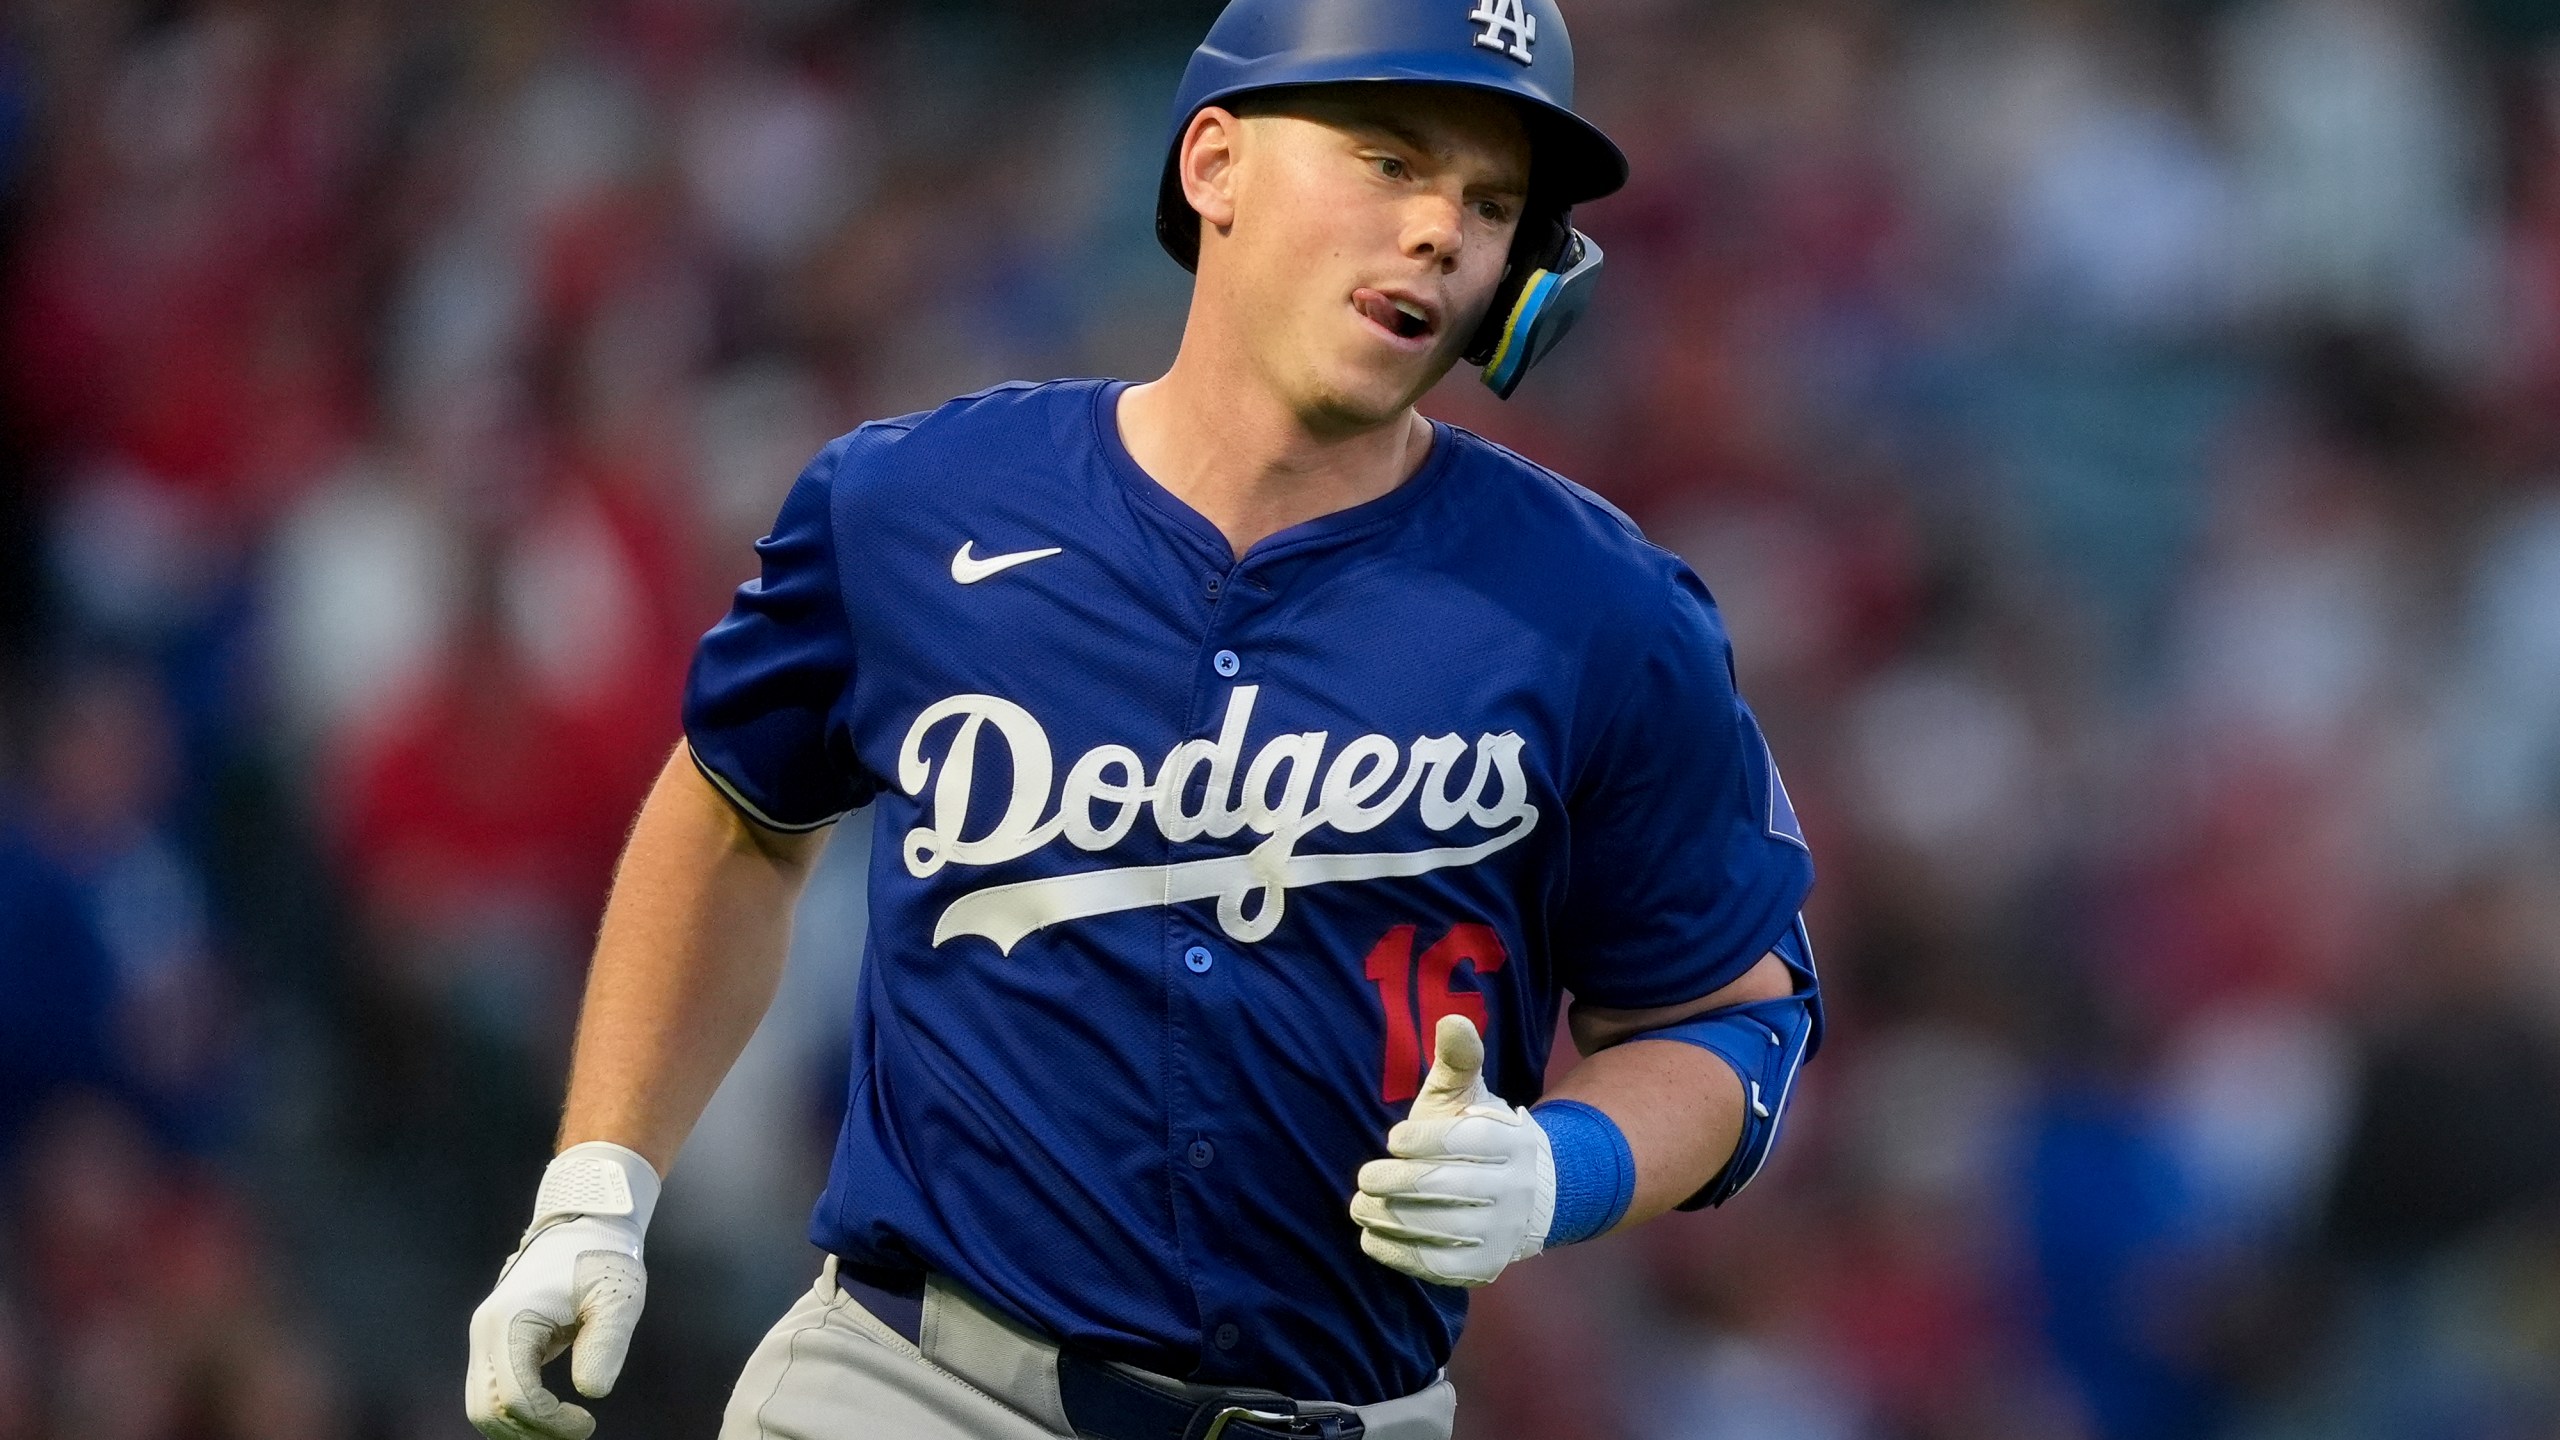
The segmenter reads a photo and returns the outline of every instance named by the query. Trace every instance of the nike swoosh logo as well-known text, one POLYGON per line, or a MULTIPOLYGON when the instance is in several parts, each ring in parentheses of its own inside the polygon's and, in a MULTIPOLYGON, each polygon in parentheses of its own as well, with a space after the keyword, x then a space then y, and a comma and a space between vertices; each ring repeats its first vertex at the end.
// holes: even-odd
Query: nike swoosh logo
POLYGON ((970 585, 1015 566, 1062 553, 1062 547, 1051 547, 980 558, 972 554, 974 542, 964 542, 951 561, 951 575, 954 581, 962 585, 970 585))

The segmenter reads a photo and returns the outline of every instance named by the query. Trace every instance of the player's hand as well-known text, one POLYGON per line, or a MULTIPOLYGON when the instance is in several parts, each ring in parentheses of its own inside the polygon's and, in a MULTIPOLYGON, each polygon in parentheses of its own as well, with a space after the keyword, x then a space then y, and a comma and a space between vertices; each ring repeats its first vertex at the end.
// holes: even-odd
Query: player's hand
POLYGON ((471 1321, 466 1398, 467 1417, 489 1440, 587 1440, 597 1426, 590 1411, 559 1399, 541 1385, 541 1367, 568 1349, 574 1386, 586 1397, 600 1397, 612 1390, 642 1310, 646 1285, 642 1239, 658 1196, 659 1178, 644 1158, 618 1145, 591 1142, 571 1147, 552 1161, 538 1192, 534 1222, 471 1321))
POLYGON ((1553 1154, 1546 1133, 1525 1108, 1511 1106, 1485 1087, 1483 1040, 1468 1018, 1444 1016, 1436 1026, 1434 1063, 1407 1117, 1388 1132, 1389 1156, 1363 1165, 1349 1212, 1362 1229, 1363 1252, 1392 1268, 1425 1281, 1470 1288, 1487 1284, 1510 1263, 1540 1253, 1552 1222, 1557 1191, 1553 1154))

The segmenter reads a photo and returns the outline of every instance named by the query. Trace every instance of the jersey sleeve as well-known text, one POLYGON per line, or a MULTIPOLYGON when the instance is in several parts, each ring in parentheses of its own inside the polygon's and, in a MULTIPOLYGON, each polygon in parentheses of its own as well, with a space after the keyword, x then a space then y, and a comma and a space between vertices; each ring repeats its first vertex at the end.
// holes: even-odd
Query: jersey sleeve
POLYGON ((1649 1008, 1696 1000, 1737 979, 1773 947, 1793 922, 1813 879, 1812 859, 1758 724, 1736 689, 1727 634, 1703 586, 1685 566, 1678 568, 1664 609, 1623 682, 1568 799, 1570 838, 1563 921, 1554 933, 1560 983, 1580 1000, 1612 1008, 1649 1008))
POLYGON ((697 767, 739 810, 766 827, 791 833, 819 829, 868 801, 875 787, 861 769, 835 716, 855 673, 854 643, 840 584, 832 515, 835 478, 849 448, 850 437, 830 445, 803 470, 785 500, 771 533, 756 543, 762 573, 738 588, 727 615, 700 640, 691 663, 683 704, 683 729, 697 767))

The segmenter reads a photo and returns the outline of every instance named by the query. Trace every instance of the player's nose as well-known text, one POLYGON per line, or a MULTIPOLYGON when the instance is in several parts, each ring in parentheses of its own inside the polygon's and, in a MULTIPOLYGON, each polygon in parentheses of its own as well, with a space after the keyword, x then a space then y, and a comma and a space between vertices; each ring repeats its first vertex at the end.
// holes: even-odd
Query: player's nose
POLYGON ((1435 262, 1445 272, 1454 270, 1465 241, 1461 200, 1459 196, 1431 193, 1414 197, 1409 203, 1404 220, 1404 248, 1407 255, 1423 262, 1435 262))

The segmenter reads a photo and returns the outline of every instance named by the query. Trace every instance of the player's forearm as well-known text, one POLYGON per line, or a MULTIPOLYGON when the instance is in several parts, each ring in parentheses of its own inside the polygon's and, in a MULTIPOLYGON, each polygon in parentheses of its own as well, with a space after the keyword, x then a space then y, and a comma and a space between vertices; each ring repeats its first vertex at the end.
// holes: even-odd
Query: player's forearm
POLYGON ((1745 1131, 1745 1091, 1733 1067, 1709 1050, 1676 1040, 1644 1040, 1643 1035, 1723 1008, 1787 996, 1796 986, 1785 961, 1773 952, 1721 989, 1691 1002, 1647 1010, 1618 1010, 1578 1002, 1569 1014, 1576 1046, 1586 1057, 1550 1092, 1549 1098, 1578 1100, 1602 1110, 1620 1127, 1636 1164, 1637 1182, 1632 1202, 1615 1229, 1660 1215, 1703 1189, 1732 1159, 1745 1131))
POLYGON ((1683 1042, 1637 1040, 1618 1044, 1580 1061, 1549 1093, 1549 1098, 1577 1100, 1603 1111, 1622 1131, 1635 1161, 1637 1185, 1619 1229, 1665 1213, 1706 1186, 1731 1159, 1743 1132, 1744 1091, 1733 1069, 1713 1053, 1683 1042))
POLYGON ((751 826, 709 786, 680 744, 646 800, 622 857, 604 914, 582 1008, 559 1145, 606 1139, 637 1151, 663 1174, 772 1001, 787 953, 792 911, 823 838, 780 835, 751 826))

